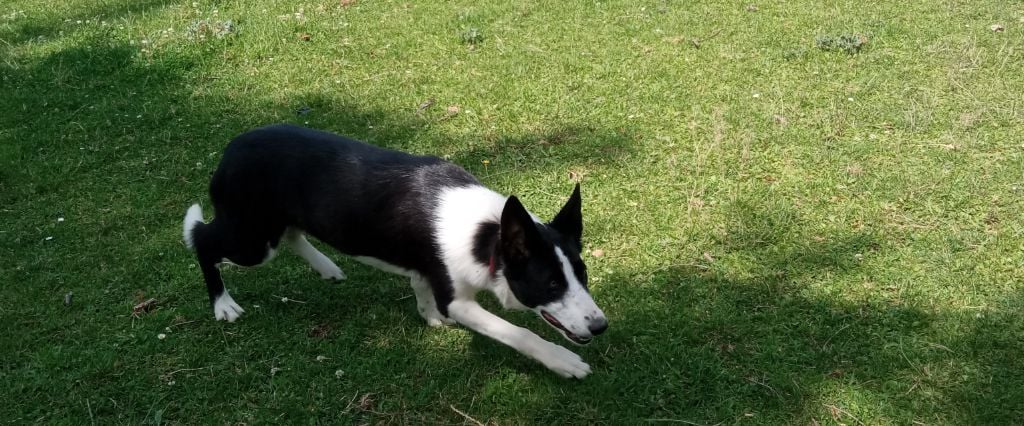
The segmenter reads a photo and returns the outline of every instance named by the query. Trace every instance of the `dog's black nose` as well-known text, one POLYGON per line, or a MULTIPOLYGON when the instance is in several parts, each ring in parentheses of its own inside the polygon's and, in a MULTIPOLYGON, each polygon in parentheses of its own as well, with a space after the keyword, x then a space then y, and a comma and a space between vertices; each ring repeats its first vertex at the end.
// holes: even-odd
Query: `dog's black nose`
POLYGON ((592 335, 595 336, 602 334, 608 327, 608 322, 606 318, 600 317, 590 321, 588 328, 592 335))

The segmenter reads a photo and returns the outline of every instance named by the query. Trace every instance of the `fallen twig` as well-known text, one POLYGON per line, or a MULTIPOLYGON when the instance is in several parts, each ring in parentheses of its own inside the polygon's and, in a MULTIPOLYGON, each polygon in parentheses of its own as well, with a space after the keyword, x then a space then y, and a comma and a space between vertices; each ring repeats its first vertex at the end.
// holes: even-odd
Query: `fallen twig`
MULTIPOLYGON (((827 404, 823 404, 825 407, 830 409, 834 413, 839 413, 847 415, 861 425, 864 425, 864 423, 858 419, 858 418, 847 411, 834 405, 827 404)), ((837 421, 840 419, 836 419, 837 421)))
POLYGON ((156 306, 157 302, 156 298, 151 298, 138 304, 133 307, 132 312, 133 317, 138 317, 145 312, 149 312, 156 306))
POLYGON ((169 378, 170 377, 177 373, 181 372, 202 370, 212 368, 208 366, 207 367, 193 368, 180 369, 172 371, 168 373, 165 373, 164 376, 169 378))
POLYGON ((283 302, 285 303, 292 302, 304 304, 308 302, 293 299, 286 297, 279 296, 275 295, 271 295, 278 298, 283 302))
POLYGON ((759 385, 768 389, 769 390, 779 398, 782 399, 782 397, 776 389, 775 389, 771 386, 763 382, 756 380, 752 378, 748 377, 749 378, 745 378, 750 382, 759 385))
POLYGON ((691 44, 696 48, 700 48, 702 43, 710 40, 718 36, 723 30, 721 27, 703 39, 699 38, 694 38, 690 39, 691 44))
POLYGON ((660 422, 673 423, 680 423, 697 426, 718 426, 725 422, 720 422, 713 425, 707 425, 690 421, 680 419, 660 418, 650 418, 644 420, 652 423, 660 422))
POLYGON ((470 421, 479 426, 485 426, 484 424, 465 413, 461 411, 452 405, 450 405, 450 408, 458 414, 460 415, 467 420, 470 421))
POLYGON ((168 327, 172 327, 184 325, 192 323, 197 322, 197 320, 194 320, 190 321, 175 323, 170 324, 168 327))

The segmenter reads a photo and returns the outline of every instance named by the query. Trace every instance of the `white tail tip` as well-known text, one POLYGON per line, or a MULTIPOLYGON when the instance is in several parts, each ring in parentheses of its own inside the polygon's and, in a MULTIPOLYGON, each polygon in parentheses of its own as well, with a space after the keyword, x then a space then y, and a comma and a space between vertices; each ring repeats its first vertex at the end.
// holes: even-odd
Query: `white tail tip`
POLYGON ((193 231, 196 225, 203 222, 203 215, 201 206, 197 203, 190 206, 186 213, 183 224, 183 239, 187 247, 194 250, 193 235, 193 231))

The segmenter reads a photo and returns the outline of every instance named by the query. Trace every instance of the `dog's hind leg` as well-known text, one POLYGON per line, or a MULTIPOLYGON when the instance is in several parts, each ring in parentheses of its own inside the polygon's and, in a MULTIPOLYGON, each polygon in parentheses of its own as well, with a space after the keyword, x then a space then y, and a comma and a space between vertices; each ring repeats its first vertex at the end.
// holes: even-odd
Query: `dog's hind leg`
POLYGON ((218 266, 225 259, 224 241, 220 233, 221 229, 216 222, 209 224, 204 224, 200 221, 186 224, 186 242, 195 249, 200 266, 207 289, 210 302, 213 308, 216 320, 234 321, 245 311, 233 299, 225 288, 218 266))
POLYGON ((195 250, 207 288, 209 297, 216 319, 234 322, 244 311, 233 299, 224 287, 218 265, 222 263, 231 263, 241 266, 257 266, 265 263, 274 257, 278 243, 286 227, 277 225, 264 225, 257 221, 239 221, 238 217, 226 216, 231 219, 222 219, 216 218, 208 224, 202 223, 202 214, 198 206, 192 206, 186 216, 184 227, 184 235, 186 243, 195 250))
POLYGON ((455 323, 454 321, 446 317, 439 312, 433 292, 428 280, 419 274, 415 274, 411 276, 411 286, 415 294, 417 302, 417 308, 419 313, 430 327, 438 327, 455 323))
POLYGON ((302 232, 295 229, 289 228, 285 234, 286 241, 297 253, 311 265, 311 267, 319 273, 323 279, 327 279, 344 280, 346 277, 342 270, 330 259, 311 244, 302 232))
POLYGON ((200 264, 207 287, 216 320, 225 320, 229 322, 234 322, 245 311, 233 299, 223 285, 219 270, 215 263, 200 261, 200 264))

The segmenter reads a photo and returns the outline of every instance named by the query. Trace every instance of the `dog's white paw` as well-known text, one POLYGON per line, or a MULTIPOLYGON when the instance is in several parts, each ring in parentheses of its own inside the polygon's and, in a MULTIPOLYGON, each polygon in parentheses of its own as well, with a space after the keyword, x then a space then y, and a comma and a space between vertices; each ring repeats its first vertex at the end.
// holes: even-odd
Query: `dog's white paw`
POLYGON ((231 297, 226 291, 217 299, 214 305, 215 320, 225 320, 229 322, 234 322, 244 311, 231 297))
POLYGON ((455 321, 452 320, 439 315, 435 317, 428 316, 424 315, 423 317, 429 327, 441 327, 449 325, 454 325, 455 321))
POLYGON ((537 359, 549 369, 563 377, 582 379, 592 372, 589 365, 582 360, 582 358, 573 352, 559 345, 545 341, 546 345, 540 349, 537 359))
POLYGON ((435 306, 428 306, 418 305, 418 311, 421 316, 426 322, 429 327, 440 327, 455 324, 455 321, 449 318, 445 317, 437 310, 435 306))
POLYGON ((331 263, 331 264, 323 266, 317 269, 323 279, 328 280, 345 280, 347 277, 339 267, 331 263))
POLYGON ((319 273, 322 278, 326 280, 330 279, 337 280, 345 280, 346 276, 340 268, 330 260, 325 257, 322 257, 315 262, 311 262, 311 266, 319 273))

